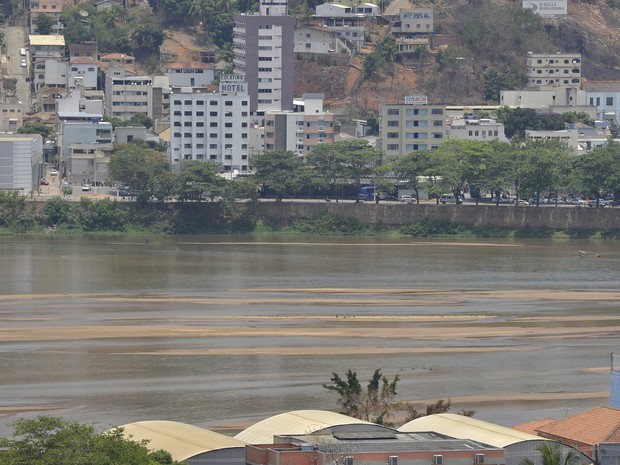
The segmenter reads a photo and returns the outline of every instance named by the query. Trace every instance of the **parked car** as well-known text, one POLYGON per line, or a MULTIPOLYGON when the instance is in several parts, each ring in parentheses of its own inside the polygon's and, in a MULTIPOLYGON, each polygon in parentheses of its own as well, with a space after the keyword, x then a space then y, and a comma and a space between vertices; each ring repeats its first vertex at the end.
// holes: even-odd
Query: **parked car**
POLYGON ((414 199, 413 198, 411 195, 403 195, 400 197, 400 201, 403 202, 408 203, 412 203, 414 199))
POLYGON ((442 194, 440 198, 440 203, 443 204, 457 204, 457 200, 453 194, 442 194))
POLYGON ((81 190, 84 192, 89 191, 93 190, 92 189, 90 184, 86 184, 82 185, 81 190))
POLYGON ((398 198, 392 195, 388 194, 380 194, 378 197, 379 200, 386 201, 398 201, 398 198))
POLYGON ((26 59, 22 59, 20 64, 22 68, 23 67, 27 67, 27 64, 26 59))
POLYGON ((20 48, 20 56, 26 56, 26 49, 24 48, 20 48))
POLYGON ((588 207, 604 207, 608 204, 607 203, 604 199, 599 199, 598 203, 598 205, 596 200, 591 200, 593 201, 588 202, 588 207))
POLYGON ((57 176, 59 174, 58 170, 54 169, 53 168, 50 172, 50 175, 53 176, 57 176))
POLYGON ((548 199, 550 200, 546 203, 553 204, 564 204, 566 203, 563 198, 551 198, 553 199, 548 199))
POLYGON ((44 178, 43 177, 40 181, 40 184, 43 185, 49 185, 49 181, 48 181, 44 178))
POLYGON ((585 203, 585 201, 579 198, 573 198, 570 203, 573 205, 578 206, 583 206, 585 203))
POLYGON ((517 205, 522 205, 527 206, 531 204, 527 201, 523 199, 515 199, 514 204, 517 205))

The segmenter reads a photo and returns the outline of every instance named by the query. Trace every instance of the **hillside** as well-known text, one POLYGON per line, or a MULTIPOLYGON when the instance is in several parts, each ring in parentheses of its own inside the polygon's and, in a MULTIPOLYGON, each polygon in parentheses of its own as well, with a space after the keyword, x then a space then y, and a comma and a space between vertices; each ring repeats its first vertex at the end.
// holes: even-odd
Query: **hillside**
MULTIPOLYGON (((525 59, 527 52, 581 52, 583 57, 582 73, 585 80, 614 80, 620 78, 620 8, 610 6, 608 0, 569 0, 568 17, 555 19, 541 18, 521 8, 521 0, 439 0, 427 1, 393 0, 385 13, 397 14, 399 8, 413 5, 426 6, 432 4, 435 9, 435 41, 431 52, 419 62, 404 66, 399 63, 392 63, 372 79, 361 79, 363 60, 387 30, 386 26, 374 26, 370 35, 372 43, 348 64, 334 65, 319 61, 296 61, 295 96, 308 92, 326 94, 326 103, 335 113, 364 117, 368 111, 377 111, 382 101, 401 101, 404 96, 417 92, 426 93, 431 101, 452 104, 494 103, 485 99, 484 75, 490 70, 495 70, 502 75, 514 75, 511 86, 521 87, 525 77, 525 59)), ((196 42, 200 34, 188 26, 167 30, 168 36, 162 47, 162 61, 197 59, 197 51, 205 47, 196 42)))

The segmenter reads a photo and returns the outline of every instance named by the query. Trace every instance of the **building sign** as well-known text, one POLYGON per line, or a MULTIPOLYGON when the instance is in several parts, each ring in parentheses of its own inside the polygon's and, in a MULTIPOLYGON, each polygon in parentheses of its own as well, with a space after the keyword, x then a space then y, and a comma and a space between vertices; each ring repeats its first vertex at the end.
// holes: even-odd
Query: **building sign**
POLYGON ((427 96, 423 95, 413 95, 411 96, 406 96, 405 99, 405 104, 421 104, 426 105, 428 102, 427 96))
POLYGON ((241 93, 247 93, 247 85, 243 76, 236 75, 220 75, 220 83, 219 90, 220 94, 241 93))
POLYGON ((535 14, 544 17, 550 17, 567 16, 567 0, 523 0, 523 8, 532 9, 535 14))

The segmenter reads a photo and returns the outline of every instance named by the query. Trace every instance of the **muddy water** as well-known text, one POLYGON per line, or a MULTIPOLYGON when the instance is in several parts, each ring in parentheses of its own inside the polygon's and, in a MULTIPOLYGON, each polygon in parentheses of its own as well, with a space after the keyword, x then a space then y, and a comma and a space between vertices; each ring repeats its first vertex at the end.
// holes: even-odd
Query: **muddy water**
POLYGON ((549 416, 559 418, 608 402, 610 352, 620 352, 620 247, 617 243, 528 241, 466 243, 345 239, 296 239, 197 237, 151 238, 0 238, 0 435, 7 435, 13 420, 43 413, 109 426, 148 419, 176 420, 214 428, 247 424, 284 411, 310 408, 335 409, 335 397, 320 387, 332 373, 355 369, 364 381, 377 368, 400 377, 398 400, 422 401, 452 397, 453 411, 476 409, 476 417, 509 425, 549 416))

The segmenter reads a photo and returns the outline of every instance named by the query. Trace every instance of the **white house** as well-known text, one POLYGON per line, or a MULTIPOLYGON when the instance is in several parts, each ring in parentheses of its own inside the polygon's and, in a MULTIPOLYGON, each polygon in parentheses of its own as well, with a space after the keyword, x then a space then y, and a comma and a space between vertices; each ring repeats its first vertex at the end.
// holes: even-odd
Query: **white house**
POLYGON ((496 139, 506 141, 504 126, 502 123, 492 119, 478 118, 467 116, 464 118, 448 120, 446 123, 446 138, 451 139, 461 139, 487 141, 496 139))
POLYGON ((295 42, 294 53, 301 53, 324 54, 341 53, 351 54, 355 48, 354 44, 340 36, 339 32, 326 28, 315 26, 303 26, 295 30, 295 42))
POLYGON ((75 77, 80 78, 81 86, 87 89, 97 89, 98 85, 99 66, 98 62, 89 57, 83 56, 85 57, 76 57, 70 59, 67 81, 67 87, 70 88, 75 87, 76 83, 75 77))
POLYGON ((205 87, 211 84, 215 78, 215 73, 214 66, 210 64, 192 61, 186 62, 176 62, 166 66, 166 74, 168 78, 170 86, 189 87, 205 87))
POLYGON ((55 87, 66 88, 67 86, 68 74, 68 64, 59 58, 45 58, 35 60, 33 68, 33 80, 35 91, 44 87, 55 87))

